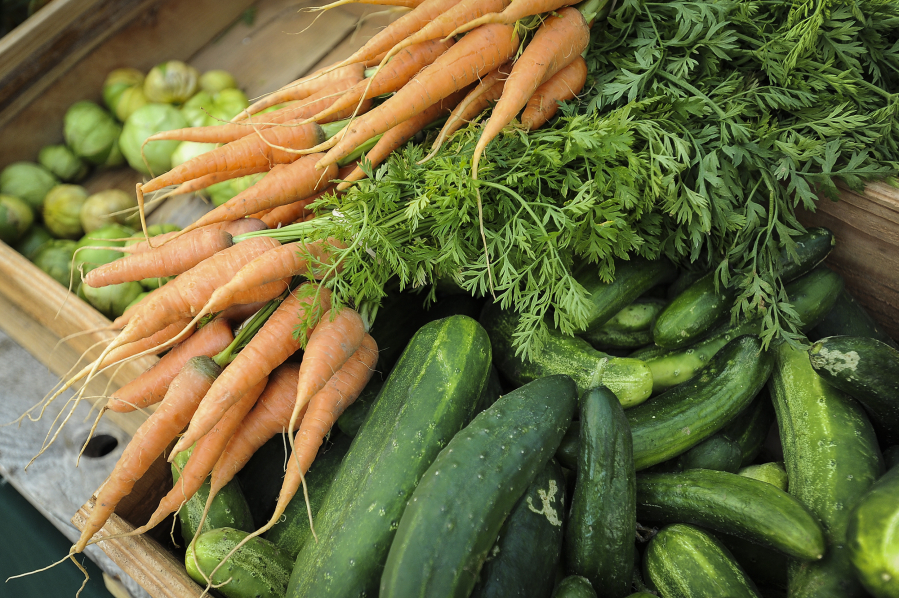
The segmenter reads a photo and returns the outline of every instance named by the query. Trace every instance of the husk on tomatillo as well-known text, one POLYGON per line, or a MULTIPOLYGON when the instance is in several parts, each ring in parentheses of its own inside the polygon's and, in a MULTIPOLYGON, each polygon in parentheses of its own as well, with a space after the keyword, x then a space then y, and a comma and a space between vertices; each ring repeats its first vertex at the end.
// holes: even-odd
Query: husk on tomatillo
POLYGON ((80 218, 80 212, 88 196, 87 191, 81 186, 68 184, 55 186, 46 196, 42 210, 43 219, 46 226, 51 233, 58 238, 71 239, 76 239, 82 236, 83 231, 80 218))
POLYGON ((80 218, 83 229, 87 234, 112 224, 137 224, 139 216, 138 212, 118 213, 137 206, 137 202, 134 196, 118 189, 109 189, 92 195, 88 197, 80 212, 80 218))
POLYGON ((121 128, 112 115, 95 103, 87 101, 79 101, 72 105, 66 113, 64 121, 64 134, 67 145, 71 148, 75 155, 93 164, 109 166, 114 166, 121 163, 121 157, 116 147, 121 128))
POLYGON ((40 210, 45 197, 50 190, 59 183, 58 179, 48 170, 42 166, 29 162, 17 162, 7 166, 0 174, 0 193, 17 197, 23 200, 34 210, 40 210))
POLYGON ((166 104, 147 104, 130 115, 125 123, 120 140, 121 149, 131 167, 144 174, 155 176, 167 171, 172 167, 171 156, 181 142, 168 140, 151 142, 144 146, 146 139, 157 132, 188 127, 188 123, 177 108, 166 104))

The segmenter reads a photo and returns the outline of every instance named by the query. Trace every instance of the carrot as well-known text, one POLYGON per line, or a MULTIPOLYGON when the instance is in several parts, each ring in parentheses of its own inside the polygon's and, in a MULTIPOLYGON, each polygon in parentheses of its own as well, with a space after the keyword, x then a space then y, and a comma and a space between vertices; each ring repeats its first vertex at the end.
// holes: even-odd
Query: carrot
POLYGON ((102 265, 92 270, 85 276, 84 281, 87 285, 94 288, 151 278, 170 276, 181 274, 216 253, 232 245, 232 235, 222 230, 203 229, 194 231, 148 251, 124 256, 111 262, 102 265))
MULTIPOLYGON (((461 90, 426 109, 418 115, 388 130, 371 150, 365 156, 373 168, 377 167, 395 150, 403 145, 416 134, 429 124, 451 110, 462 98, 464 92, 461 90)), ((339 191, 345 190, 351 186, 352 182, 360 180, 366 176, 363 170, 358 166, 335 188, 339 191)))
POLYGON ((286 122, 285 126, 275 127, 249 135, 196 157, 153 179, 139 188, 144 193, 155 191, 167 186, 177 184, 215 172, 231 171, 241 169, 267 166, 295 161, 300 155, 271 146, 295 149, 304 149, 323 142, 325 138, 324 132, 318 124, 300 125, 286 122))
POLYGON ((78 540, 72 548, 71 553, 82 552, 90 539, 101 529, 121 500, 130 493, 134 485, 146 472, 155 460, 187 424, 214 380, 222 369, 208 357, 195 357, 188 361, 173 381, 160 406, 137 430, 108 478, 98 491, 95 505, 78 540))
POLYGON ((224 223, 224 230, 228 233, 235 237, 251 232, 255 232, 268 229, 268 227, 262 220, 250 217, 240 218, 233 221, 224 223))
MULTIPOLYGON (((312 322, 318 321, 314 315, 322 310, 314 304, 312 294, 299 291, 288 296, 246 346, 241 350, 215 383, 194 415, 187 430, 175 446, 172 455, 190 446, 209 431, 224 414, 246 391, 268 375, 301 347, 301 340, 293 336, 298 320, 306 320, 309 310, 315 310, 311 315, 312 322)), ((321 302, 330 301, 330 292, 322 288, 321 302)), ((307 289, 310 285, 305 285, 299 289, 307 289)))
POLYGON ((315 11, 323 11, 354 3, 358 3, 370 5, 402 7, 413 9, 422 3, 422 0, 336 0, 338 1, 319 7, 312 7, 308 10, 315 11))
MULTIPOLYGON (((256 174, 270 170, 269 165, 255 167, 231 171, 215 172, 190 180, 179 185, 173 190, 166 192, 164 196, 160 196, 154 197, 154 201, 162 198, 176 195, 180 195, 198 192, 215 184, 236 178, 256 174)), ((252 132, 251 128, 248 132, 252 132)))
POLYGON ((209 323, 183 342, 176 346, 149 369, 132 381, 116 391, 107 402, 106 408, 112 411, 123 413, 143 408, 157 403, 163 399, 171 382, 190 358, 201 356, 213 357, 229 345, 234 340, 230 320, 218 319, 209 323))
POLYGON ((296 80, 269 94, 252 104, 244 111, 235 117, 231 122, 237 122, 266 109, 281 103, 306 99, 312 95, 328 87, 338 80, 354 77, 360 79, 364 78, 365 65, 358 63, 348 63, 342 66, 332 65, 296 80))
POLYGON ((227 320, 231 322, 240 323, 245 321, 256 313, 266 305, 269 301, 260 301, 246 304, 235 304, 219 313, 214 320, 227 320))
MULTIPOLYGON (((305 219, 314 215, 305 208, 324 195, 335 191, 336 185, 332 183, 330 186, 312 195, 305 199, 286 205, 275 208, 263 216, 262 220, 267 224, 270 229, 274 229, 294 223, 305 219)), ((350 164, 339 169, 333 180, 343 180, 352 172, 357 168, 358 164, 350 164)))
POLYGON ((521 117, 521 123, 526 130, 536 130, 556 114, 559 106, 558 102, 573 99, 583 89, 587 75, 587 68, 585 60, 579 55, 572 63, 559 71, 538 88, 525 107, 521 117))
POLYGON ((446 41, 432 40, 410 47, 405 47, 388 63, 374 75, 357 83, 326 109, 309 118, 305 122, 318 121, 335 113, 349 109, 351 113, 361 99, 367 99, 396 91, 406 84, 423 68, 431 64, 453 44, 452 40, 446 41))
POLYGON ((487 14, 471 21, 459 27, 446 36, 453 37, 487 24, 507 24, 511 25, 520 20, 531 16, 553 12, 570 5, 576 4, 577 0, 516 0, 508 5, 502 12, 487 14))
POLYGON ((331 139, 339 140, 317 164, 317 168, 324 168, 346 157, 356 146, 414 116, 435 103, 472 83, 509 60, 517 50, 518 40, 513 27, 505 25, 488 25, 472 32, 464 37, 387 101, 351 123, 344 133, 339 133, 331 139))

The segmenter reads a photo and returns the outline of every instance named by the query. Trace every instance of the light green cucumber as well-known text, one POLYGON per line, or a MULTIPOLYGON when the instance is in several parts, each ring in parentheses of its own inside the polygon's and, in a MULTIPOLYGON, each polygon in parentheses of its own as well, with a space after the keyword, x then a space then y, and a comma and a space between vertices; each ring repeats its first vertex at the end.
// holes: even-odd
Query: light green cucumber
POLYGON ((739 475, 768 483, 776 487, 785 492, 788 490, 788 476, 782 464, 777 462, 763 463, 765 464, 751 465, 740 469, 738 473, 739 475))
POLYGON ((642 297, 637 299, 616 314, 600 328, 592 332, 579 335, 586 340, 595 348, 599 350, 614 349, 624 349, 641 347, 652 342, 652 327, 657 317, 665 307, 666 302, 660 299, 649 297, 642 297))
POLYGON ((553 598, 597 598, 597 594, 590 582, 585 578, 577 575, 573 575, 565 578, 560 582, 553 595, 553 598))
POLYGON ((718 432, 690 449, 678 457, 677 461, 681 470, 696 469, 706 469, 736 473, 740 466, 742 458, 742 452, 739 444, 722 432, 718 432))
POLYGON ((726 318, 730 312, 736 292, 734 289, 720 288, 716 282, 716 274, 713 270, 695 282, 672 300, 659 315, 653 327, 652 336, 654 343, 659 346, 672 349, 686 346, 693 343, 714 326, 726 318))
POLYGON ((809 338, 814 341, 833 336, 860 336, 872 338, 885 343, 898 350, 899 348, 897 344, 856 300, 845 288, 840 294, 832 308, 820 323, 809 332, 809 338))
POLYGON ((851 562, 860 581, 867 591, 877 598, 899 598, 899 513, 899 468, 894 467, 875 483, 862 497, 850 515, 847 531, 848 548, 851 562))

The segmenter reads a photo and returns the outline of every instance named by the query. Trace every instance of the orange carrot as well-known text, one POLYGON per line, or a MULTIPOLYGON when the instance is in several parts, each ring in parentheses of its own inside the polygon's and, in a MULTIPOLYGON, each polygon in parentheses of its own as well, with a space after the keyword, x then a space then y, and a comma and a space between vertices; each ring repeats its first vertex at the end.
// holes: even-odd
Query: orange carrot
POLYGON ((570 5, 576 4, 577 0, 516 0, 508 5, 502 12, 487 14, 477 19, 471 21, 459 27, 446 36, 453 37, 472 30, 480 26, 488 24, 513 24, 521 19, 540 14, 553 12, 570 5))
POLYGON ((117 390, 107 402, 106 408, 112 411, 123 413, 146 407, 157 403, 163 399, 171 382, 189 359, 198 356, 213 357, 228 346, 234 340, 230 322, 224 319, 216 319, 205 326, 186 340, 175 347, 150 368, 131 382, 117 390))
MULTIPOLYGON (((166 197, 199 192, 215 184, 236 178, 266 172, 271 168, 267 164, 265 166, 211 173, 183 183, 161 196, 153 197, 154 201, 166 197)), ((252 132, 251 128, 248 132, 252 132)))
POLYGON ((235 237, 241 235, 251 232, 256 232, 262 230, 266 230, 268 227, 262 220, 250 217, 241 218, 225 223, 224 230, 235 237))
POLYGON ((200 155, 153 179, 139 188, 144 193, 155 191, 167 186, 177 184, 215 172, 230 171, 292 162, 299 158, 299 154, 272 146, 277 146, 296 150, 308 148, 324 141, 324 133, 318 124, 299 125, 288 121, 284 126, 276 127, 257 132, 200 155))
POLYGON ((121 500, 130 493, 135 484, 146 472, 152 464, 189 421, 204 396, 221 370, 215 362, 206 357, 196 357, 189 361, 174 380, 159 407, 137 430, 107 480, 98 491, 95 505, 89 516, 79 539, 72 548, 73 553, 82 552, 91 538, 101 529, 121 500))
MULTIPOLYGON (((175 446, 172 455, 190 446, 209 431, 224 414, 246 391, 268 375, 301 347, 301 340, 293 336, 298 322, 310 317, 313 323, 317 321, 316 314, 323 310, 314 304, 312 294, 300 290, 301 298, 295 293, 288 296, 245 347, 236 356, 215 383, 194 415, 187 430, 175 446)), ((330 293, 325 289, 321 289, 321 304, 330 300, 330 293)), ((308 284, 299 288, 308 288, 308 284)))
POLYGON ((242 323, 255 314, 266 305, 269 301, 260 301, 246 304, 235 304, 219 313, 216 317, 216 320, 226 320, 237 323, 242 323))
POLYGON ((323 168, 346 157, 360 144, 410 118, 442 99, 467 86, 509 60, 514 54, 518 45, 518 39, 513 27, 505 25, 488 25, 472 32, 464 37, 387 101, 354 121, 342 132, 334 136, 331 141, 338 140, 316 166, 323 168))
POLYGON ((347 63, 343 66, 333 65, 296 80, 284 86, 280 89, 267 95, 255 102, 234 118, 231 122, 237 122, 266 109, 281 103, 306 99, 312 95, 328 87, 338 80, 354 77, 360 79, 364 78, 365 65, 357 63, 347 63))
POLYGON ((527 104, 521 116, 521 123, 526 130, 534 130, 541 126, 554 116, 559 107, 558 102, 573 99, 583 89, 587 75, 587 66, 585 60, 579 55, 572 63, 558 72, 538 88, 527 104))

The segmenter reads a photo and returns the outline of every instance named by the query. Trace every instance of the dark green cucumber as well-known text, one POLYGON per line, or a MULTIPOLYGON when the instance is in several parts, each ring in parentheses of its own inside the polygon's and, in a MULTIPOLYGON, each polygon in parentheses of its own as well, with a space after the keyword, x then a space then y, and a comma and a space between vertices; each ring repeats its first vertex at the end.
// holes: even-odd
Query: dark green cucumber
MULTIPOLYGON (((689 379, 715 355, 724 346, 734 338, 746 334, 758 335, 761 328, 761 319, 753 319, 734 326, 728 325, 722 326, 711 333, 708 338, 690 347, 656 356, 643 355, 638 357, 644 360, 651 370, 653 379, 653 393, 661 392, 689 379)), ((795 311, 803 324, 802 331, 807 330, 816 325, 832 306, 843 287, 843 279, 837 274, 821 266, 786 285, 786 291, 795 311)))
MULTIPOLYGON (((233 528, 250 532, 255 529, 253 517, 238 480, 233 479, 223 487, 213 499, 201 532, 219 528, 233 528)), ((190 543, 196 534, 210 491, 210 483, 208 477, 193 496, 182 505, 178 512, 178 517, 183 538, 186 543, 190 543)), ((173 460, 171 467, 174 483, 180 478, 180 472, 186 464, 196 445, 186 450, 179 452, 173 460)))
POLYGON ((669 286, 667 290, 667 300, 672 300, 679 295, 690 286, 709 272, 706 270, 697 270, 693 271, 687 270, 683 270, 669 286))
POLYGON ((373 403, 376 399, 383 385, 383 381, 380 377, 380 375, 376 373, 359 396, 344 412, 337 420, 337 425, 341 432, 351 437, 355 436, 361 426, 364 422, 373 403))
POLYGON ((675 524, 663 528, 651 541, 645 555, 644 566, 646 575, 665 598, 759 598, 756 587, 730 553, 715 537, 689 525, 675 524))
POLYGON ((680 348, 693 343, 700 338, 709 330, 727 317, 733 305, 737 290, 720 287, 716 281, 716 274, 713 270, 702 277, 676 297, 669 304, 659 315, 654 325, 652 335, 655 344, 665 348, 680 348))
POLYGON ((850 515, 847 531, 847 541, 851 561, 859 579, 868 592, 878 598, 894 598, 899 595, 899 506, 899 468, 892 468, 864 494, 850 515))
POLYGON ((553 598, 597 598, 597 594, 590 582, 585 578, 577 575, 573 575, 565 578, 561 581, 553 594, 553 598))
POLYGON ((814 370, 828 383, 843 391, 858 401, 869 413, 881 440, 890 443, 899 441, 899 351, 873 338, 839 336, 819 340, 809 348, 809 359, 814 370))
POLYGON ((739 445, 742 454, 740 466, 750 465, 760 453, 774 421, 774 412, 773 405, 767 390, 763 389, 752 404, 730 423, 722 429, 721 433, 733 440, 739 445))
POLYGON ((785 249, 781 250, 779 274, 784 281, 790 281, 810 271, 816 267, 830 254, 836 243, 836 239, 831 231, 823 227, 809 228, 806 233, 795 238, 796 250, 795 257, 791 257, 785 249))
POLYGON ((776 487, 785 492, 788 492, 788 476, 782 464, 777 462, 763 463, 765 464, 751 465, 740 469, 738 473, 739 475, 768 483, 776 487))
POLYGON ((641 347, 652 342, 652 327, 657 317, 665 307, 666 302, 656 298, 639 298, 617 313, 600 328, 592 332, 580 335, 598 350, 613 349, 624 349, 641 347))
POLYGON ((347 454, 319 512, 316 524, 317 542, 307 542, 296 561, 287 595, 293 598, 309 596, 374 596, 377 592, 383 566, 401 516, 419 480, 440 451, 473 416, 489 375, 491 351, 488 336, 477 322, 465 316, 454 316, 424 325, 415 335, 392 371, 347 454))
POLYGON ((478 402, 476 409, 478 413, 492 406, 502 395, 503 391, 497 370, 491 366, 487 383, 481 397, 478 402))
POLYGON ((862 595, 861 587, 853 574, 845 544, 848 516, 853 506, 881 474, 883 466, 874 432, 862 407, 847 395, 823 381, 811 367, 806 351, 783 344, 776 349, 776 364, 769 383, 769 388, 775 407, 791 494, 807 505, 823 524, 828 547, 825 558, 818 562, 793 564, 790 569, 790 593, 793 598, 853 597, 862 595))
POLYGON ((518 597, 549 598, 553 591, 554 572, 561 555, 564 513, 567 506, 565 498, 565 482, 561 466, 552 459, 537 476, 513 508, 503 525, 482 569, 476 586, 471 594, 471 598, 495 598, 518 597))
POLYGON ((632 430, 635 466, 638 471, 681 454, 724 427, 750 404, 769 376, 772 363, 769 353, 762 351, 762 343, 757 337, 744 336, 731 341, 703 368, 688 382, 675 387, 641 405, 625 411, 632 430))
MULTIPOLYGON (((293 561, 264 538, 256 537, 246 543, 225 562, 211 578, 216 590, 228 598, 281 598, 285 593, 293 561)), ((227 528, 220 528, 200 534, 195 543, 195 551, 188 548, 185 560, 186 569, 190 577, 205 587, 207 583, 203 574, 208 577, 237 544, 247 536, 249 532, 227 528)))
POLYGON ((631 433, 627 418, 617 399, 608 388, 600 387, 588 391, 580 397, 580 430, 577 479, 565 535, 565 560, 569 573, 586 577, 594 587, 602 588, 604 597, 621 598, 630 592, 634 559, 634 531, 636 527, 636 505, 635 474, 631 433))
POLYGON ((519 315, 511 310, 503 310, 496 304, 487 304, 480 320, 489 334, 494 354, 495 363, 501 374, 512 383, 519 386, 548 375, 564 374, 573 377, 580 393, 601 384, 613 391, 625 408, 639 404, 649 397, 653 384, 650 370, 642 361, 625 358, 615 358, 594 349, 583 339, 564 335, 554 330, 549 330, 549 337, 539 352, 530 360, 517 354, 512 344, 514 332, 519 322, 519 315))
POLYGON ((775 549, 794 558, 811 561, 821 559, 826 548, 823 532, 813 513, 797 499, 768 483, 731 473, 711 470, 697 469, 676 473, 637 475, 637 515, 641 522, 649 521, 661 523, 689 523, 719 532, 734 535, 775 549))
POLYGON ((738 443, 722 432, 718 432, 690 449, 681 455, 677 460, 681 470, 696 469, 705 469, 736 473, 740 466, 742 459, 742 450, 738 443))
MULTIPOLYGON (((334 442, 322 447, 305 477, 308 490, 309 507, 315 519, 339 468, 342 460, 346 454, 352 441, 351 436, 339 435, 334 442)), ((281 519, 264 534, 265 539, 269 540, 293 561, 311 535, 306 502, 301 491, 289 503, 281 519)))
POLYGON ((380 598, 405 598, 439 596, 468 597, 476 582, 478 574, 503 523, 517 500, 554 454, 575 411, 577 400, 576 387, 569 377, 559 375, 540 379, 507 394, 478 416, 449 442, 422 478, 403 513, 386 561, 380 585, 380 598))
POLYGON ((278 495, 282 486, 284 471, 284 463, 289 449, 289 445, 285 449, 285 438, 282 434, 278 434, 263 445, 237 474, 239 480, 254 520, 258 527, 268 522, 274 512, 278 495))
POLYGON ((770 549, 737 537, 725 534, 716 534, 716 538, 729 550, 734 558, 754 582, 760 586, 786 589, 788 582, 788 566, 791 559, 785 558, 783 553, 770 549))
POLYGON ((808 333, 810 340, 817 340, 832 336, 850 336, 874 338, 895 348, 899 349, 896 343, 855 299, 845 288, 840 294, 832 308, 820 323, 808 333))
POLYGON ((556 453, 556 458, 562 466, 568 469, 576 471, 579 448, 580 422, 576 420, 571 422, 571 424, 565 434, 556 453))

